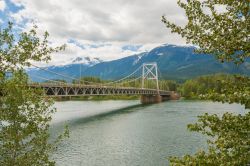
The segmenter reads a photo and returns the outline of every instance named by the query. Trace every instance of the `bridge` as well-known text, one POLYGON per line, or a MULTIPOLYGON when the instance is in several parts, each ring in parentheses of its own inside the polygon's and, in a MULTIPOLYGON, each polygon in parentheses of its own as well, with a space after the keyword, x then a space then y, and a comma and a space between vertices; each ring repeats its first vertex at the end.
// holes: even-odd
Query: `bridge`
POLYGON ((42 88, 45 95, 56 97, 77 96, 95 96, 118 95, 141 95, 141 103, 154 103, 172 99, 175 98, 176 94, 175 92, 162 90, 159 88, 158 75, 158 69, 156 63, 145 63, 130 74, 120 79, 113 81, 103 83, 99 83, 82 80, 74 77, 59 73, 43 68, 33 65, 33 66, 42 70, 64 78, 75 80, 70 83, 68 82, 62 82, 55 80, 48 79, 43 77, 33 76, 38 78, 44 80, 44 82, 30 82, 28 87, 35 88, 42 88), (147 81, 150 81, 151 87, 147 86, 147 81), (140 85, 140 87, 136 86, 136 83, 140 85), (131 84, 135 85, 131 88, 131 84))

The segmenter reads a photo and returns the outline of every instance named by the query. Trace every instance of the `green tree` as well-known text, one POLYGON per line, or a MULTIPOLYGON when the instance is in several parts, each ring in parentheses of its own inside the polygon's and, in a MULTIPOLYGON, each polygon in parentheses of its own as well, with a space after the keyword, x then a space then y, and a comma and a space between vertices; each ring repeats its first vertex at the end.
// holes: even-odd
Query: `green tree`
POLYGON ((208 151, 206 152, 202 150, 193 155, 186 155, 182 158, 176 157, 171 157, 170 160, 171 165, 200 165, 215 166, 219 165, 232 166, 243 166, 249 164, 250 160, 250 138, 249 134, 250 124, 250 111, 244 115, 234 115, 230 113, 225 113, 221 118, 216 115, 209 115, 206 113, 205 115, 199 116, 199 119, 197 123, 188 125, 189 130, 199 132, 212 138, 208 140, 208 151))
MULTIPOLYGON (((231 61, 237 64, 243 63, 246 59, 250 57, 250 11, 249 0, 242 0, 238 1, 232 0, 207 0, 203 1, 195 0, 190 0, 183 2, 179 0, 178 5, 185 10, 186 15, 188 19, 186 26, 182 27, 174 24, 167 20, 166 16, 162 16, 162 20, 168 28, 170 28, 172 32, 177 33, 184 37, 188 43, 192 43, 198 47, 197 51, 214 55, 222 62, 227 61, 231 61), (218 8, 224 8, 224 11, 219 11, 218 8)), ((225 113, 222 118, 217 115, 210 115, 206 114, 200 117, 197 123, 188 125, 188 128, 192 131, 202 132, 204 134, 208 135, 211 139, 208 140, 209 146, 208 151, 201 151, 192 156, 190 155, 186 155, 182 158, 174 157, 170 158, 171 165, 246 165, 250 163, 250 125, 250 114, 249 112, 244 115, 234 115, 229 113, 225 113)), ((234 81, 223 80, 218 83, 222 88, 213 88, 208 95, 202 96, 217 101, 228 102, 232 103, 234 102, 242 104, 249 108, 249 77, 235 76, 234 81)))
POLYGON ((162 20, 169 29, 170 27, 172 32, 177 33, 184 37, 188 43, 191 43, 199 47, 197 50, 198 52, 210 54, 215 55, 221 62, 228 61, 232 61, 236 63, 240 63, 244 62, 245 58, 250 57, 250 39, 249 35, 250 23, 250 12, 249 0, 241 0, 237 1, 233 0, 207 0, 203 1, 195 0, 189 0, 185 3, 179 0, 178 5, 185 10, 185 13, 188 19, 188 22, 185 27, 182 27, 174 24, 167 20, 165 16, 162 17, 162 20), (218 8, 225 8, 224 12, 218 10, 218 8))
POLYGON ((214 87, 209 89, 207 94, 203 95, 200 95, 201 98, 210 99, 217 101, 232 103, 237 103, 241 104, 245 106, 245 108, 250 108, 250 78, 245 76, 243 76, 235 75, 235 76, 220 80, 216 80, 216 84, 214 84, 214 87))
POLYGON ((41 41, 37 34, 35 25, 29 32, 22 32, 18 33, 13 30, 13 24, 9 22, 8 27, 0 29, 0 165, 13 166, 21 166, 25 165, 29 166, 34 165, 54 165, 55 163, 50 157, 51 152, 56 149, 56 146, 63 137, 68 135, 68 130, 67 130, 55 140, 49 143, 49 126, 52 115, 56 110, 52 107, 53 102, 49 99, 45 99, 43 96, 42 90, 36 89, 32 89, 28 87, 28 78, 23 68, 30 65, 30 61, 48 61, 50 58, 49 54, 55 52, 59 51, 64 49, 65 45, 55 48, 48 46, 48 32, 45 33, 41 41), (9 79, 7 76, 7 72, 13 73, 9 79))
POLYGON ((179 88, 178 90, 181 94, 184 97, 190 99, 194 98, 198 99, 199 98, 208 99, 212 99, 216 101, 229 102, 229 103, 236 102, 246 106, 246 108, 249 108, 250 95, 249 86, 250 82, 248 77, 245 77, 238 75, 214 74, 214 75, 201 76, 190 80, 185 81, 179 88), (235 97, 231 97, 233 94, 235 97))

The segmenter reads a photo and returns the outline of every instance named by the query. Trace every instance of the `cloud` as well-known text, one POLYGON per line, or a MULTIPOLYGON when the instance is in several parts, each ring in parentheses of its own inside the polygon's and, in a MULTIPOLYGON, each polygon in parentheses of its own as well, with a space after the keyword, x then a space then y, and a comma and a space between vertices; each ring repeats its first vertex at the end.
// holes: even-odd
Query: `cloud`
POLYGON ((57 58, 59 62, 60 60, 69 61, 72 57, 79 56, 85 56, 98 57, 104 60, 109 60, 116 59, 146 50, 155 46, 165 43, 181 45, 185 44, 185 41, 180 36, 170 33, 170 30, 166 29, 164 25, 161 21, 161 16, 164 15, 175 23, 182 25, 185 23, 185 17, 183 12, 173 0, 159 0, 155 1, 149 0, 135 0, 131 1, 123 0, 69 0, 48 0, 44 1, 40 0, 11 0, 11 2, 17 6, 22 6, 22 9, 10 15, 20 24, 25 23, 26 28, 30 26, 30 22, 34 21, 39 26, 41 30, 47 30, 53 38, 54 42, 59 43, 65 42, 68 46, 67 50, 62 55, 63 58, 57 58), (132 48, 136 48, 139 44, 141 47, 137 49, 122 49, 128 45, 132 48), (92 45, 94 47, 87 47, 92 45))
POLYGON ((5 1, 4 0, 0 0, 0 11, 4 11, 6 6, 5 1))
POLYGON ((55 65, 63 65, 71 63, 72 61, 78 57, 90 57, 90 59, 99 58, 100 58, 105 61, 109 61, 110 60, 123 58, 129 55, 138 54, 147 50, 147 46, 151 48, 152 48, 157 45, 152 46, 150 45, 144 45, 143 48, 141 47, 136 50, 124 49, 123 44, 119 43, 106 44, 102 44, 96 45, 93 48, 93 44, 89 44, 83 45, 84 48, 79 47, 73 43, 68 43, 65 51, 52 55, 52 61, 51 63, 55 65))
POLYGON ((184 41, 172 34, 166 29, 161 21, 161 16, 164 14, 170 19, 178 23, 182 23, 184 19, 183 13, 176 4, 176 1, 170 0, 159 0, 155 1, 147 0, 137 0, 129 2, 125 0, 101 0, 103 1, 95 0, 70 0, 72 1, 64 0, 49 0, 45 1, 27 0, 11 0, 17 4, 24 6, 24 9, 13 15, 19 22, 24 18, 37 21, 40 26, 46 28, 53 36, 60 37, 65 37, 72 38, 76 40, 81 39, 93 41, 114 41, 138 43, 159 43, 166 42, 178 44, 179 43, 183 43, 184 41))

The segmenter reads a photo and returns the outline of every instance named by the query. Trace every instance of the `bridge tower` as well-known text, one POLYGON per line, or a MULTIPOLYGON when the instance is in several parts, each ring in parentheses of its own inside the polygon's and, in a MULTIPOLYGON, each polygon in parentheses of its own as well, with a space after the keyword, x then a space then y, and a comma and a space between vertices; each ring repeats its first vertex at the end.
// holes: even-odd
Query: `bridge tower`
POLYGON ((146 104, 154 103, 158 103, 163 101, 163 97, 164 96, 160 95, 159 89, 158 76, 158 70, 156 61, 151 63, 144 63, 142 67, 142 89, 144 89, 145 85, 145 80, 154 80, 156 83, 157 94, 153 95, 141 95, 141 103, 146 104))
POLYGON ((159 89, 158 76, 158 72, 157 63, 155 62, 151 62, 153 63, 143 63, 142 72, 142 88, 144 88, 145 80, 155 80, 156 84, 156 88, 158 92, 159 95, 159 89))

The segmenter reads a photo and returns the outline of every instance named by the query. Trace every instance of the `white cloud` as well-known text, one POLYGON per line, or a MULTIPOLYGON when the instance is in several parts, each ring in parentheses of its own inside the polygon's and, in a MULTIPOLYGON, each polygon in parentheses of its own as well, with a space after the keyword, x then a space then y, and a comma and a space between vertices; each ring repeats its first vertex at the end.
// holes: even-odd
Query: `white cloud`
MULTIPOLYGON (((112 44, 100 44, 96 46, 98 47, 92 47, 89 45, 84 45, 84 49, 81 48, 72 43, 68 43, 65 51, 52 55, 52 59, 51 64, 58 65, 62 65, 71 63, 72 61, 78 57, 90 57, 91 59, 95 58, 99 58, 105 61, 122 58, 131 55, 143 52, 146 50, 149 50, 157 45, 153 44, 146 44, 136 51, 126 50, 121 49, 125 45, 121 43, 116 43, 112 42, 112 44)), ((94 44, 93 42, 91 45, 94 44)))
POLYGON ((6 5, 4 0, 0 0, 0 11, 4 11, 4 10, 6 6, 6 5))
MULTIPOLYGON (((170 30, 166 29, 164 25, 161 21, 161 16, 164 15, 175 23, 183 25, 185 22, 185 17, 183 11, 177 6, 177 1, 169 0, 159 0, 155 1, 149 0, 135 0, 131 1, 123 0, 70 0, 48 0, 44 1, 40 0, 10 0, 18 6, 23 6, 23 8, 16 13, 12 13, 12 17, 19 22, 30 20, 35 21, 38 26, 43 30, 46 30, 50 33, 54 43, 67 43, 68 47, 64 53, 53 55, 52 63, 55 64, 61 63, 61 64, 69 62, 74 56, 83 56, 98 57, 104 60, 109 60, 116 59, 147 50, 163 43, 182 45, 186 43, 180 36, 170 33, 170 30), (84 45, 100 43, 106 43, 104 46, 96 48, 87 47, 83 49, 72 43, 67 42, 72 39, 84 45), (135 51, 123 50, 121 46, 128 45, 143 45, 139 50, 135 51)), ((30 26, 29 22, 27 25, 30 26)))

